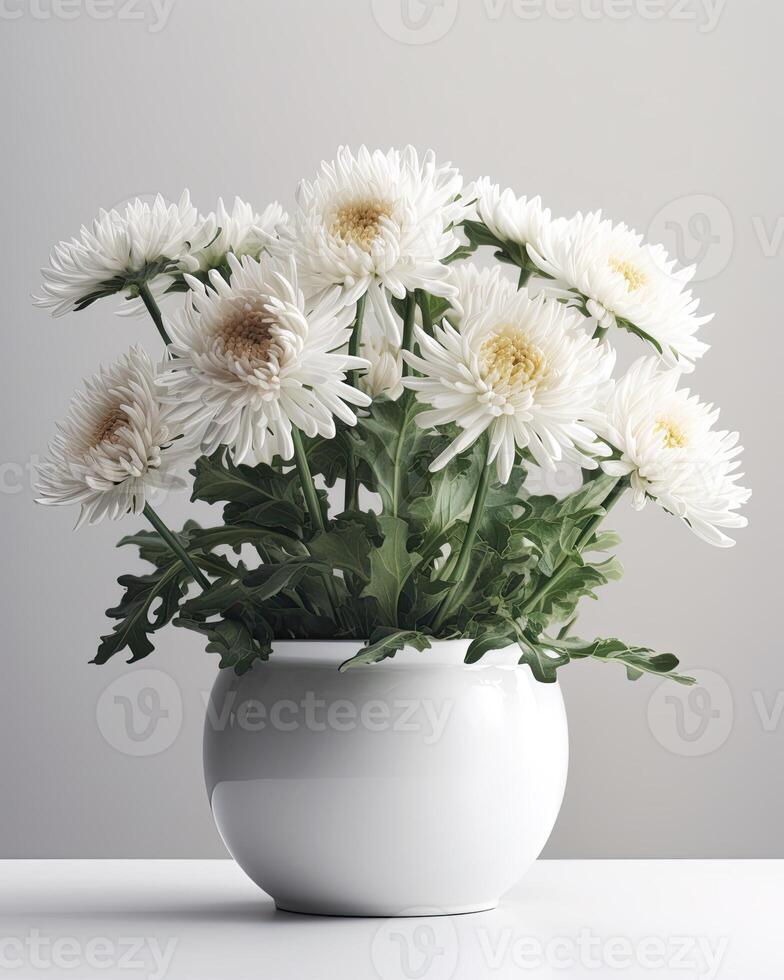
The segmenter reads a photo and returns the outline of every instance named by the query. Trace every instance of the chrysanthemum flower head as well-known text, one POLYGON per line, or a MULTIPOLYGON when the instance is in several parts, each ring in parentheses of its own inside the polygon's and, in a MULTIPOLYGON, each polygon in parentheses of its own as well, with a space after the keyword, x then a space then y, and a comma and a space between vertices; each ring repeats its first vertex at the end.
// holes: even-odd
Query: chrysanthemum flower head
POLYGON ((449 295, 448 269, 443 260, 461 244, 452 226, 465 214, 465 206, 458 198, 463 183, 458 171, 448 165, 438 166, 431 150, 420 159, 414 148, 372 152, 362 146, 356 156, 346 147, 339 148, 335 161, 322 164, 314 182, 302 181, 298 191, 298 208, 293 220, 292 241, 303 287, 308 295, 318 296, 338 285, 344 302, 350 305, 369 290, 387 291, 400 299, 418 287, 438 296, 449 295))
POLYGON ((603 329, 621 325, 649 341, 669 365, 678 364, 682 370, 691 370, 695 359, 700 357, 709 347, 696 337, 697 330, 713 317, 696 315, 698 302, 686 288, 694 274, 694 267, 677 270, 675 260, 670 260, 662 246, 645 244, 642 237, 623 224, 614 225, 599 212, 584 214, 578 213, 571 219, 558 219, 550 223, 537 246, 528 246, 528 253, 539 268, 574 291, 584 302, 587 311, 603 329))
POLYGON ((527 198, 517 196, 511 188, 502 189, 488 177, 482 177, 466 188, 465 199, 472 202, 470 216, 481 221, 498 240, 523 245, 537 245, 550 221, 550 210, 542 207, 540 197, 527 198))
POLYGON ((422 376, 406 378, 403 384, 416 391, 418 399, 433 407, 417 416, 418 423, 427 427, 456 423, 463 431, 430 466, 436 470, 474 443, 485 431, 489 432, 489 462, 496 461, 499 480, 507 483, 518 451, 527 449, 540 466, 551 468, 562 459, 573 460, 588 468, 596 468, 595 456, 607 452, 592 429, 592 417, 615 362, 612 351, 575 327, 581 314, 543 296, 533 297, 501 280, 497 273, 478 277, 478 300, 462 294, 463 315, 456 330, 447 320, 430 337, 417 327, 415 332, 422 356, 404 353, 405 360, 422 376))
POLYGON ((83 225, 79 237, 55 246, 50 259, 50 267, 43 269, 42 295, 33 298, 36 305, 50 309, 55 316, 84 308, 99 298, 123 292, 187 265, 187 258, 206 244, 215 235, 215 226, 199 215, 186 190, 177 204, 168 204, 159 194, 152 204, 137 199, 127 205, 122 212, 101 210, 90 229, 83 225))
POLYGON ((241 260, 229 252, 230 282, 213 269, 207 286, 191 276, 185 309, 170 324, 173 361, 161 379, 178 420, 201 435, 203 451, 212 452, 220 445, 228 445, 235 461, 268 461, 275 453, 288 460, 293 454, 292 425, 309 436, 335 436, 334 416, 351 425, 357 420, 349 405, 369 405, 371 398, 345 382, 346 371, 369 366, 367 360, 342 353, 351 331, 352 310, 344 306, 336 290, 309 304, 299 287, 294 261, 285 262, 262 253, 258 261, 246 255, 241 260))
POLYGON ((368 329, 370 325, 366 323, 363 333, 361 351, 363 357, 367 360, 369 367, 359 378, 359 387, 373 398, 383 395, 392 400, 397 400, 404 391, 402 382, 403 374, 403 365, 400 344, 391 341, 386 333, 377 327, 368 329))
POLYGON ((190 271, 206 271, 223 266, 230 252, 239 257, 247 255, 257 258, 263 249, 273 246, 282 227, 288 219, 281 205, 275 202, 267 206, 262 213, 257 213, 252 205, 236 197, 230 212, 226 207, 223 200, 219 199, 216 211, 207 216, 206 221, 216 228, 215 236, 206 246, 193 254, 194 266, 190 271))
POLYGON ((481 268, 471 262, 458 262, 450 267, 449 280, 456 292, 450 299, 450 306, 446 314, 448 320, 455 327, 459 327, 465 321, 477 315, 490 304, 512 299, 517 291, 515 284, 508 279, 504 278, 498 268, 481 268))
POLYGON ((727 548, 735 542, 720 529, 744 527, 748 521, 736 512, 750 497, 750 491, 740 486, 738 433, 713 429, 719 413, 713 406, 704 404, 687 390, 677 388, 682 375, 675 369, 664 369, 655 357, 639 359, 615 387, 608 402, 601 434, 618 452, 620 458, 603 461, 603 468, 610 474, 630 477, 634 508, 641 509, 647 497, 653 498, 667 511, 685 521, 698 536, 712 544, 727 548))
POLYGON ((175 471, 182 458, 193 454, 179 427, 161 400, 162 392, 155 378, 159 370, 141 348, 135 347, 111 366, 103 368, 74 396, 67 416, 49 447, 49 455, 39 468, 38 502, 44 504, 79 504, 81 511, 77 526, 86 523, 95 524, 105 518, 118 519, 128 513, 140 514, 152 491, 184 486, 175 471))

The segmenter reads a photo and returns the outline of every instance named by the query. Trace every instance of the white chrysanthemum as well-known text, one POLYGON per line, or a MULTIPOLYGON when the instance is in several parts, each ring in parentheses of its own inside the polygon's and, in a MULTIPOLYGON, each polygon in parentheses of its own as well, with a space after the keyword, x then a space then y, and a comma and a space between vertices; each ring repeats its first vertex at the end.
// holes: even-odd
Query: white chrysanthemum
POLYGON ((709 348, 695 336, 698 329, 713 316, 696 316, 698 302, 686 288, 695 271, 694 267, 677 270, 662 246, 645 244, 642 237, 622 224, 614 225, 597 212, 585 215, 579 213, 569 220, 559 219, 550 223, 537 247, 529 246, 529 254, 538 267, 575 291, 583 298, 588 312, 604 328, 629 324, 657 344, 666 363, 690 371, 695 360, 709 348))
POLYGON ((399 321, 387 303, 366 303, 361 332, 361 354, 367 361, 370 367, 358 376, 358 386, 373 398, 384 395, 392 400, 397 400, 403 392, 402 380, 403 374, 403 365, 401 351, 401 343, 402 335, 399 321))
POLYGON ((209 453, 225 443, 236 461, 269 461, 275 453, 288 460, 293 454, 292 425, 308 435, 335 436, 334 416, 353 426, 357 418, 348 405, 370 405, 370 397, 344 382, 346 370, 367 367, 367 361, 341 352, 351 333, 352 310, 342 305, 336 291, 308 307, 298 284, 294 262, 283 263, 264 254, 257 260, 229 255, 230 284, 214 269, 209 276, 210 288, 188 275, 190 289, 184 310, 169 324, 174 360, 161 380, 169 389, 168 399, 174 406, 175 414, 187 427, 202 434, 202 449, 209 453))
POLYGON ((750 498, 750 491, 740 486, 738 433, 713 430, 720 411, 704 404, 687 390, 677 388, 681 373, 675 369, 663 369, 657 358, 639 359, 615 387, 607 406, 605 423, 600 430, 608 442, 620 452, 620 459, 606 460, 602 466, 609 474, 630 477, 635 508, 640 509, 649 495, 667 511, 681 518, 702 538, 712 544, 727 547, 735 543, 720 528, 742 528, 748 521, 734 512, 750 498))
POLYGON ((402 377, 402 359, 400 346, 389 340, 388 336, 380 331, 364 332, 361 353, 369 364, 369 369, 359 377, 360 388, 374 398, 384 395, 393 401, 398 399, 403 392, 402 377))
MULTIPOLYGON (((289 218, 277 202, 271 204, 260 214, 256 213, 251 205, 236 196, 231 213, 226 209, 223 200, 219 199, 217 209, 202 219, 211 233, 211 238, 205 246, 187 256, 181 269, 172 274, 159 275, 149 286, 152 296, 160 306, 163 302, 185 270, 204 279, 212 268, 225 268, 228 252, 240 257, 247 254, 257 258, 263 249, 275 254, 284 250, 279 241, 280 232, 289 218)), ((116 312, 121 316, 147 316, 147 310, 141 299, 133 299, 116 312)))
POLYGON ((467 319, 475 315, 492 303, 511 300, 517 291, 516 285, 508 279, 504 278, 498 266, 483 269, 469 262, 462 262, 451 265, 449 279, 455 288, 455 294, 450 300, 450 307, 445 315, 451 324, 458 328, 467 319))
POLYGON ((300 272, 302 285, 308 295, 318 296, 338 285, 346 304, 351 304, 370 289, 382 294, 384 289, 400 299, 418 287, 438 296, 449 296, 448 268, 442 261, 461 244, 452 226, 463 219, 466 207, 458 198, 463 182, 457 170, 448 165, 439 167, 431 150, 420 160, 414 148, 371 152, 363 145, 355 157, 347 147, 339 148, 335 162, 323 163, 314 182, 303 181, 298 188, 298 209, 293 221, 292 244, 300 272))
POLYGON ((274 244, 281 228, 289 218, 277 202, 268 205, 260 215, 250 204, 236 196, 231 212, 226 209, 223 200, 219 199, 216 211, 206 219, 218 230, 212 241, 193 255, 199 271, 206 271, 223 265, 229 252, 241 257, 246 254, 256 258, 264 248, 274 244))
POLYGON ((499 185, 493 182, 487 177, 481 177, 466 189, 465 196, 468 201, 475 198, 472 216, 482 222, 498 240, 524 245, 532 244, 535 248, 541 240, 544 232, 551 220, 549 209, 542 208, 541 200, 538 196, 533 198, 519 197, 509 188, 502 191, 499 185))
POLYGON ((426 427, 456 423, 464 430, 430 466, 439 469, 489 429, 489 462, 496 460, 499 479, 507 483, 518 450, 528 449, 538 464, 549 468, 562 459, 574 461, 587 468, 596 468, 594 456, 606 454, 606 447, 598 442, 592 427, 593 414, 614 365, 614 352, 574 327, 581 314, 543 296, 532 299, 526 290, 518 290, 499 280, 480 283, 476 300, 463 296, 462 301, 468 314, 460 322, 459 331, 446 322, 429 337, 419 328, 415 331, 422 357, 404 353, 405 359, 423 376, 404 379, 404 385, 415 390, 419 399, 433 407, 417 416, 418 423, 426 427))
POLYGON ((177 463, 191 451, 161 400, 161 390, 156 379, 158 368, 141 348, 135 347, 114 364, 85 382, 84 390, 75 394, 66 418, 49 448, 49 456, 39 467, 39 504, 80 504, 81 511, 77 526, 87 522, 94 525, 105 518, 117 519, 128 513, 140 514, 151 490, 179 488, 185 484, 174 474, 177 463))
MULTIPOLYGON (((511 298, 518 290, 516 283, 505 277, 498 266, 489 269, 480 267, 470 262, 456 262, 450 266, 449 281, 454 285, 456 292, 450 299, 450 306, 445 315, 453 326, 458 327, 464 319, 480 311, 489 301, 497 301, 498 296, 504 294, 511 298)), ((551 299, 559 299, 565 302, 574 299, 573 295, 564 290, 552 287, 548 280, 534 279, 528 282, 526 289, 530 298, 541 296, 551 299)), ((571 319, 571 325, 583 331, 585 322, 583 317, 571 319)))
POLYGON ((200 216, 185 190, 178 204, 168 204, 159 194, 152 205, 137 199, 126 206, 123 212, 101 210, 91 229, 82 226, 79 238, 56 245, 50 258, 50 267, 43 270, 42 296, 34 297, 35 304, 50 309, 55 316, 84 308, 96 299, 126 290, 130 286, 182 267, 191 252, 204 246, 214 234, 214 226, 200 216))

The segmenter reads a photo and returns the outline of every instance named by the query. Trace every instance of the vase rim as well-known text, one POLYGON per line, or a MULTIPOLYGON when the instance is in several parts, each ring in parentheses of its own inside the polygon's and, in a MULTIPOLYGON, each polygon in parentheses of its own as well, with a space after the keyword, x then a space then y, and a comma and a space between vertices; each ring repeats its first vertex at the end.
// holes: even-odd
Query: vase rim
MULTIPOLYGON (((468 638, 442 640, 438 639, 431 640, 431 646, 422 651, 407 646, 380 662, 361 666, 375 670, 384 669, 417 668, 432 666, 454 666, 466 669, 475 669, 502 664, 517 666, 520 654, 518 646, 488 652, 477 664, 464 664, 465 655, 472 640, 468 638)), ((272 641, 272 653, 269 663, 284 661, 301 665, 319 664, 340 665, 360 652, 367 641, 342 639, 276 639, 272 641)))

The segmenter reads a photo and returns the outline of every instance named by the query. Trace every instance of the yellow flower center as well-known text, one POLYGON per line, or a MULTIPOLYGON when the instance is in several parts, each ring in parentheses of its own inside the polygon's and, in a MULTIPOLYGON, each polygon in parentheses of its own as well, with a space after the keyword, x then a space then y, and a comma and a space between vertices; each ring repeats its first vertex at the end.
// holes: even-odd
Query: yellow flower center
POLYGON ((239 311, 223 324, 217 338, 217 344, 222 351, 236 358, 243 358, 249 361, 266 362, 269 358, 269 350, 273 340, 270 330, 274 322, 268 313, 256 310, 239 311))
POLYGON ((390 205, 380 199, 371 199, 352 203, 339 208, 331 227, 331 233, 345 242, 353 244, 365 251, 369 251, 373 241, 378 236, 380 222, 383 217, 390 217, 392 213, 390 205))
POLYGON ((683 448, 687 445, 688 440, 682 429, 673 421, 662 418, 656 421, 654 428, 654 432, 661 435, 664 446, 669 449, 679 449, 683 448))
POLYGON ((627 290, 631 292, 635 291, 643 286, 647 281, 647 277, 644 272, 633 265, 628 261, 611 258, 608 263, 611 269, 622 276, 626 283, 627 290))
POLYGON ((535 385, 544 375, 544 356, 541 350, 533 344, 529 342, 522 331, 512 328, 496 334, 484 342, 480 351, 484 379, 507 384, 519 389, 529 385, 535 385))
POLYGON ((118 440, 117 434, 119 429, 126 427, 130 424, 128 416, 119 408, 109 410, 96 428, 93 437, 91 447, 96 447, 105 442, 114 443, 118 440))

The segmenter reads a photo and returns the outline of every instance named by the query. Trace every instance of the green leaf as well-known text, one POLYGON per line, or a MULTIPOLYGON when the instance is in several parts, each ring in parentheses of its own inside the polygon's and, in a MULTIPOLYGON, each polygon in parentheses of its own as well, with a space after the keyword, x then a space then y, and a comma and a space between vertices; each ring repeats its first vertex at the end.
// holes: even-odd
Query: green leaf
POLYGON ((154 648, 149 636, 168 623, 178 611, 180 602, 186 590, 190 575, 179 560, 172 559, 168 564, 163 564, 152 573, 144 575, 122 575, 117 582, 126 590, 118 606, 106 610, 106 615, 119 621, 112 632, 102 637, 93 663, 104 664, 114 655, 127 647, 132 655, 128 662, 134 662, 149 655, 154 648))
POLYGON ((75 311, 81 311, 100 299, 128 290, 128 300, 137 297, 139 286, 152 280, 164 273, 174 272, 179 267, 179 261, 163 257, 151 262, 147 262, 141 269, 120 273, 101 282, 92 290, 77 301, 74 307, 75 311))
POLYGON ((351 456, 351 439, 347 425, 338 421, 336 436, 330 440, 320 436, 304 440, 308 461, 312 474, 321 475, 328 487, 333 487, 338 480, 344 479, 351 456))
POLYGON ((529 514, 511 524, 506 555, 520 555, 534 549, 537 555, 538 569, 544 576, 551 577, 566 554, 578 557, 574 547, 581 532, 581 526, 567 519, 553 520, 529 514))
MULTIPOLYGON (((428 304, 431 322, 435 324, 439 322, 451 306, 450 300, 421 291, 422 295, 428 304)), ((448 263, 462 257, 468 257, 475 249, 469 245, 459 246, 451 255, 444 259, 444 263, 448 263)), ((406 300, 392 297, 391 302, 393 308, 402 321, 405 316, 406 300)))
POLYGON ((233 668, 237 674, 245 673, 257 659, 268 661, 271 649, 271 635, 260 637, 255 635, 243 618, 222 619, 216 622, 206 622, 193 618, 179 617, 173 625, 204 633, 208 639, 206 647, 207 652, 220 654, 219 667, 224 668, 233 668))
POLYGON ((243 464, 235 465, 228 456, 225 449, 221 447, 209 457, 203 456, 197 459, 193 472, 194 478, 192 500, 202 500, 209 503, 226 502, 223 517, 227 524, 250 524, 295 538, 301 538, 305 517, 297 475, 294 470, 284 474, 265 464, 252 467, 243 464))
POLYGON ((419 567, 406 581, 401 592, 398 610, 399 623, 402 628, 417 629, 431 621, 441 603, 451 588, 451 583, 438 579, 433 579, 419 567))
POLYGON ((415 532, 422 536, 418 548, 423 555, 430 556, 446 541, 448 533, 457 522, 468 522, 481 468, 484 464, 481 452, 474 452, 456 459, 436 473, 427 473, 422 482, 422 491, 407 507, 406 516, 415 532))
POLYGON ((604 513, 603 503, 618 482, 618 478, 609 476, 597 470, 592 472, 589 478, 574 492, 559 500, 551 498, 555 503, 550 505, 549 514, 557 513, 561 515, 574 517, 578 515, 582 517, 594 516, 604 513))
POLYGON ((616 322, 617 326, 638 337, 650 345, 661 355, 663 351, 662 345, 658 340, 641 328, 625 319, 617 317, 616 322))
POLYGON ((462 223, 465 232, 473 249, 483 246, 488 246, 496 249, 495 257, 498 261, 514 265, 522 269, 526 269, 539 275, 543 275, 529 258, 525 245, 518 242, 509 241, 496 237, 482 221, 467 220, 462 223))
POLYGON ((407 501, 419 494, 426 483, 423 472, 427 467, 418 465, 424 455, 430 461, 432 453, 427 451, 438 437, 422 429, 415 420, 422 407, 408 390, 396 402, 384 397, 374 400, 366 416, 359 419, 351 440, 354 454, 364 464, 359 473, 360 480, 372 491, 381 496, 385 514, 394 517, 402 516, 407 501))
POLYGON ((543 599, 541 609, 547 623, 562 623, 571 619, 581 598, 586 597, 594 600, 598 598, 595 589, 622 577, 623 569, 619 562, 614 556, 598 564, 573 564, 560 579, 558 583, 543 599))
POLYGON ((471 257, 476 250, 476 245, 470 242, 467 244, 461 244, 451 253, 441 261, 445 264, 450 264, 453 262, 462 260, 471 257))
POLYGON ((591 658, 608 662, 618 662, 626 666, 629 679, 636 680, 644 673, 664 675, 681 684, 694 684, 694 678, 674 673, 680 661, 673 653, 656 653, 648 647, 630 645, 616 638, 597 638, 590 642, 576 638, 559 640, 542 639, 542 643, 550 646, 574 659, 591 658))
POLYGON ((219 546, 229 546, 237 552, 244 543, 254 545, 262 554, 265 559, 269 559, 271 553, 279 554, 281 547, 291 550, 303 549, 303 545, 293 540, 289 534, 253 524, 238 523, 211 528, 197 529, 191 536, 191 547, 206 553, 219 546))
POLYGON ((591 552, 605 552, 617 546, 621 543, 621 538, 616 532, 609 530, 605 530, 598 533, 587 543, 584 550, 591 552))
POLYGON ((388 628, 379 628, 371 635, 369 644, 356 655, 343 663, 340 667, 341 671, 363 664, 375 663, 392 657, 406 646, 410 646, 419 651, 423 651, 430 646, 430 641, 427 636, 417 631, 388 628))
POLYGON ((570 659, 569 654, 563 651, 554 651, 546 649, 539 645, 529 642, 522 636, 518 636, 518 643, 522 651, 519 662, 528 664, 536 680, 542 683, 554 683, 557 679, 557 672, 558 668, 568 663, 570 659))
POLYGON ((481 632, 472 641, 468 648, 465 658, 465 663, 470 664, 477 662, 488 652, 503 649, 516 642, 516 632, 513 625, 507 621, 500 620, 493 622, 493 621, 482 627, 481 632))
MULTIPOLYGON (((140 558, 157 567, 170 564, 173 559, 172 550, 156 530, 144 530, 122 537, 116 547, 133 546, 138 548, 140 558)), ((200 528, 194 521, 188 521, 178 536, 184 547, 189 548, 191 532, 200 528)))
POLYGON ((310 573, 331 574, 331 568, 326 564, 307 558, 293 558, 284 563, 266 563, 261 565, 256 569, 243 577, 243 584, 253 595, 257 601, 262 602, 271 598, 287 587, 292 587, 298 584, 303 577, 310 573))
MULTIPOLYGON (((490 649, 498 649, 516 642, 521 651, 520 664, 528 664, 535 679, 542 683, 554 683, 557 679, 557 669, 569 662, 569 655, 561 650, 555 651, 546 649, 531 640, 526 631, 527 622, 524 618, 500 620, 491 629, 491 636, 484 640, 480 635, 477 645, 477 659, 490 649)), ((475 647, 472 642, 469 652, 475 647)))
POLYGON ((384 537, 383 543, 378 547, 373 547, 370 552, 370 579, 361 596, 376 598, 381 614, 386 625, 390 626, 398 624, 398 603, 401 591, 406 580, 420 562, 420 555, 407 551, 408 525, 402 519, 389 516, 381 516, 378 522, 384 537))
POLYGON ((368 534, 367 527, 357 523, 347 523, 332 530, 317 533, 308 543, 309 552, 326 567, 340 570, 355 576, 364 583, 369 580, 371 572, 369 553, 372 547, 368 534))

